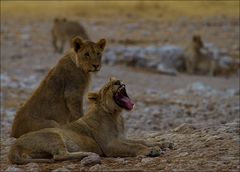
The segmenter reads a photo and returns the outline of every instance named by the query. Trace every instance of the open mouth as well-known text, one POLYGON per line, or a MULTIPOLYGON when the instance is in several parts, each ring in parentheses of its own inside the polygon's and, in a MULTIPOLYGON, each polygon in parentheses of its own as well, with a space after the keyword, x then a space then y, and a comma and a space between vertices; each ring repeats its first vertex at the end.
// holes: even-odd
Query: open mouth
POLYGON ((132 110, 134 106, 134 103, 132 101, 128 96, 126 91, 125 86, 123 83, 118 89, 114 96, 114 99, 116 103, 117 104, 121 107, 127 110, 132 110))

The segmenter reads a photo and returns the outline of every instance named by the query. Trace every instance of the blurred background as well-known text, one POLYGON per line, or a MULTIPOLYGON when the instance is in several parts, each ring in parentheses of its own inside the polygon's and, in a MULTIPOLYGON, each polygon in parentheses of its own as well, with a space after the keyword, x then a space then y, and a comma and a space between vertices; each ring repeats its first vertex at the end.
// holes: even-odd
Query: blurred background
MULTIPOLYGON (((115 76, 122 80, 126 83, 129 94, 136 103, 135 109, 131 112, 124 113, 128 135, 141 136, 151 132, 168 131, 184 123, 203 129, 207 129, 211 132, 230 123, 239 126, 239 51, 240 47, 239 40, 239 1, 108 1, 1 1, 1 120, 2 138, 4 138, 2 159, 6 169, 8 165, 6 154, 9 144, 9 134, 13 118, 20 105, 26 101, 49 71, 67 51, 70 47, 69 42, 71 33, 63 48, 63 52, 55 51, 53 44, 53 30, 59 27, 63 28, 67 26, 80 28, 88 35, 89 39, 95 42, 102 38, 106 38, 107 46, 103 56, 103 65, 101 71, 97 74, 93 75, 92 86, 89 90, 98 90, 107 80, 111 76, 115 76), (199 49, 200 54, 195 65, 197 69, 189 74, 186 66, 188 61, 193 55, 195 51, 194 46, 196 42, 195 37, 199 38, 203 44, 199 49), (56 19, 66 24, 55 25, 56 19), (209 64, 214 64, 214 68, 209 64)), ((237 162, 232 159, 239 155, 236 142, 229 142, 231 150, 220 151, 218 142, 215 146, 215 154, 203 160, 215 161, 221 155, 229 158, 224 166, 225 169, 235 169, 237 162)), ((197 146, 189 145, 190 140, 182 140, 182 144, 197 151, 197 146)), ((211 169, 224 167, 216 163, 210 165, 211 169)), ((184 149, 180 147, 171 154, 178 154, 184 149)), ((185 166, 194 169, 197 165, 193 163, 185 166)), ((185 157, 191 159, 197 155, 190 155, 185 157)), ((230 136, 237 138, 236 132, 230 136)), ((207 153, 211 154, 211 151, 202 150, 207 153)), ((67 30, 62 28, 63 34, 67 30)))

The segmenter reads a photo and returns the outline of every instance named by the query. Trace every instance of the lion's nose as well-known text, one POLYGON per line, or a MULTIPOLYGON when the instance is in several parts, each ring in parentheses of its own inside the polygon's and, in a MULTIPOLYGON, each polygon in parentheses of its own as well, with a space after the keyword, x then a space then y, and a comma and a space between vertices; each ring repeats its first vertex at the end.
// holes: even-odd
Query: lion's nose
POLYGON ((100 65, 91 65, 96 69, 98 69, 100 65))

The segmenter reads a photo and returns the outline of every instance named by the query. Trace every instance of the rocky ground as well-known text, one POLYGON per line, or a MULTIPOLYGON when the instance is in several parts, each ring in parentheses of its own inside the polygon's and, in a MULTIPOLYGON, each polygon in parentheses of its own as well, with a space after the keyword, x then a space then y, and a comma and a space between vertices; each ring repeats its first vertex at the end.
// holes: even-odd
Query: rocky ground
MULTIPOLYGON (((30 163, 26 165, 11 165, 7 158, 7 153, 14 139, 9 137, 12 122, 17 108, 29 97, 50 68, 63 56, 54 53, 51 43, 50 30, 52 21, 48 20, 25 22, 13 20, 2 20, 1 25, 1 153, 1 171, 51 171, 55 172, 82 171, 236 171, 240 171, 239 158, 240 154, 239 149, 239 113, 240 109, 239 104, 239 77, 237 73, 227 77, 223 76, 212 77, 206 76, 189 75, 181 73, 176 76, 161 75, 157 73, 140 69, 131 68, 121 65, 104 65, 99 73, 93 76, 92 90, 97 90, 105 83, 110 76, 115 76, 121 79, 126 83, 129 94, 135 102, 136 106, 132 112, 124 112, 128 137, 142 138, 172 143, 172 149, 165 149, 160 157, 152 158, 146 157, 122 158, 101 157, 93 164, 88 164, 88 159, 80 161, 67 161, 50 164, 42 164, 30 163)), ((94 41, 104 36, 108 41, 108 53, 111 48, 118 49, 123 46, 154 47, 169 44, 182 47, 197 30, 207 42, 211 42, 234 58, 239 58, 239 40, 235 39, 239 36, 239 19, 227 18, 211 18, 194 21, 184 18, 180 19, 174 25, 171 21, 145 20, 141 19, 137 20, 131 18, 126 20, 121 18, 117 21, 96 19, 87 20, 81 19, 82 23, 88 30, 90 36, 94 41)))

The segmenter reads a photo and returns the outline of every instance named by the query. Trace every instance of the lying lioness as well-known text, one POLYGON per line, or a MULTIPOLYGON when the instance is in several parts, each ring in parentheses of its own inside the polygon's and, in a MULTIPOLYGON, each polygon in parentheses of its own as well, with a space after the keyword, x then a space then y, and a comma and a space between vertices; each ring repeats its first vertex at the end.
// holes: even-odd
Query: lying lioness
POLYGON ((159 156, 160 150, 158 143, 148 143, 143 140, 131 140, 126 138, 124 134, 124 125, 121 113, 123 109, 132 110, 134 105, 126 92, 125 86, 121 81, 114 78, 111 78, 109 82, 98 92, 88 94, 88 98, 91 104, 90 105, 87 113, 76 121, 68 124, 60 128, 48 128, 22 135, 12 146, 9 153, 9 159, 12 163, 21 164, 32 162, 52 162, 56 160, 80 159, 89 155, 96 153, 102 156, 121 157, 142 155, 151 156, 159 156))

